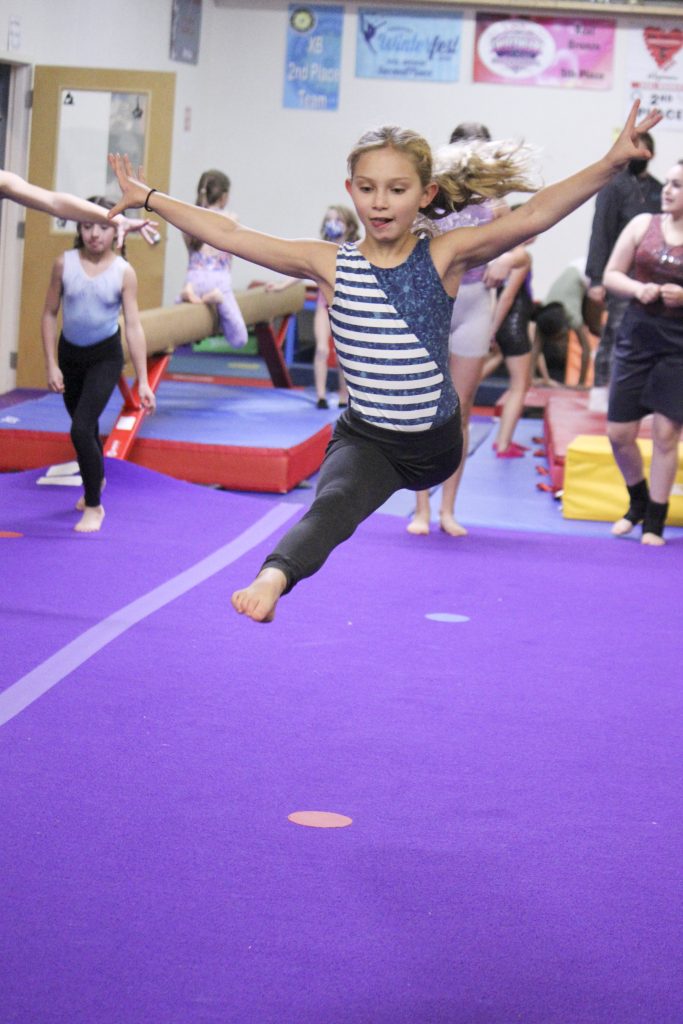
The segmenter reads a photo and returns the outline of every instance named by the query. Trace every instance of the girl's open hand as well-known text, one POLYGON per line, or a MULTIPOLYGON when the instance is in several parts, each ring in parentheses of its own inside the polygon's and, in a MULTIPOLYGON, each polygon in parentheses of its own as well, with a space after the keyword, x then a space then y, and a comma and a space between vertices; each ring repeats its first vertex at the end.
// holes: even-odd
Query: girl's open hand
POLYGON ((129 218, 121 214, 113 220, 117 229, 116 249, 121 249, 127 235, 133 232, 139 232, 143 239, 151 246, 155 245, 160 241, 161 237, 158 230, 158 223, 153 221, 139 218, 129 218))
POLYGON ((122 198, 110 212, 109 217, 110 219, 127 209, 143 207, 150 190, 144 179, 142 168, 139 167, 136 178, 130 160, 127 155, 118 154, 109 154, 108 159, 110 166, 114 172, 122 192, 122 198))
POLYGON ((640 138, 642 134, 650 131, 662 118, 661 112, 653 109, 638 122, 637 120, 639 111, 640 101, 636 100, 633 105, 622 131, 606 157, 615 169, 621 169, 626 166, 631 159, 640 158, 653 155, 648 150, 643 150, 640 138))

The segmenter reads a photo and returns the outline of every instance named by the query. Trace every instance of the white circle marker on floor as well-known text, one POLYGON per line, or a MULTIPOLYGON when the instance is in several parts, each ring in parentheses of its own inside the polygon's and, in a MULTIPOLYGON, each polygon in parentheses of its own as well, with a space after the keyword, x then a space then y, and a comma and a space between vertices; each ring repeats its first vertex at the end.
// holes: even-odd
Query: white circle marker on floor
POLYGON ((470 622, 469 616, 443 612, 427 613, 426 618, 433 621, 455 623, 470 622))

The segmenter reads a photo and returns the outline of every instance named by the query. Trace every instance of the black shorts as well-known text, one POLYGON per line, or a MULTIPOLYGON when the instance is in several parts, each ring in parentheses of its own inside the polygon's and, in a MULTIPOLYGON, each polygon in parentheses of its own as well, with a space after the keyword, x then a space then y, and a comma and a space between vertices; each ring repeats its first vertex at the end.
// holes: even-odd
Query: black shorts
POLYGON ((664 320, 651 315, 645 316, 637 309, 630 306, 622 321, 616 346, 611 381, 607 419, 616 423, 636 422, 654 411, 677 423, 683 423, 683 336, 679 345, 676 337, 679 332, 683 335, 683 324, 679 327, 671 318, 664 320))
POLYGON ((326 453, 338 447, 350 444, 361 449, 365 445, 380 451, 391 467, 402 479, 399 486, 415 491, 430 489, 448 479, 460 465, 463 451, 463 439, 460 406, 458 406, 453 416, 437 427, 415 432, 390 430, 374 426, 361 418, 349 408, 338 419, 326 453))
POLYGON ((529 337, 529 324, 533 308, 533 304, 524 285, 517 294, 509 311, 496 335, 496 341, 504 357, 512 357, 526 355, 531 351, 531 343, 529 337))

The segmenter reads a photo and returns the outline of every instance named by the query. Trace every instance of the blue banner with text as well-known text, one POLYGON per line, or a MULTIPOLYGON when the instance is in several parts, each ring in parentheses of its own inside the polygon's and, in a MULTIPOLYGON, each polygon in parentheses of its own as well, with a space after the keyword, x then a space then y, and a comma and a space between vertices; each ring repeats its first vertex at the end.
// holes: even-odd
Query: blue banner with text
POLYGON ((340 71, 343 21, 343 8, 339 6, 326 6, 291 4, 289 10, 284 97, 283 104, 285 108, 328 111, 337 109, 339 100, 340 71))

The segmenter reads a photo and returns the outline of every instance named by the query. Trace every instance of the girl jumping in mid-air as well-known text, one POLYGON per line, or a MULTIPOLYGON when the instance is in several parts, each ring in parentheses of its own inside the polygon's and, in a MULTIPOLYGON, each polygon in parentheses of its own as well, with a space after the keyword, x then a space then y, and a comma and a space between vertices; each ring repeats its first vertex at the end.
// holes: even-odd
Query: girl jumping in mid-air
MULTIPOLYGON (((104 461, 98 421, 119 379, 124 363, 118 318, 122 307, 128 348, 137 376, 140 401, 150 411, 155 408, 155 396, 147 382, 146 345, 137 305, 137 280, 133 268, 114 251, 115 225, 86 222, 79 224, 73 249, 62 254, 54 263, 41 322, 43 343, 49 389, 63 394, 66 407, 72 421, 71 434, 84 487, 84 495, 75 507, 84 513, 74 529, 83 533, 99 532, 105 515, 100 496, 104 485, 104 461), (58 340, 57 319, 61 303, 63 316, 63 330, 58 340)), ((103 198, 95 197, 90 201, 106 209, 113 205, 103 198)))
POLYGON ((453 303, 461 277, 468 267, 480 265, 552 226, 598 191, 635 155, 637 138, 662 118, 655 111, 636 124, 638 106, 636 102, 618 139, 602 159, 562 181, 541 190, 520 208, 499 220, 477 227, 456 229, 433 238, 418 238, 413 229, 417 214, 463 206, 473 194, 485 197, 527 187, 510 151, 501 148, 498 160, 480 160, 474 150, 468 164, 434 179, 429 144, 414 132, 389 126, 364 134, 349 156, 347 188, 365 232, 363 242, 340 245, 319 240, 287 240, 252 231, 223 216, 184 203, 149 187, 124 156, 109 157, 124 195, 114 211, 141 206, 180 228, 240 257, 284 274, 316 280, 328 303, 337 354, 348 385, 351 406, 340 416, 320 471, 315 501, 301 520, 285 534, 252 583, 232 595, 234 609, 258 621, 272 621, 279 598, 302 579, 315 573, 334 549, 399 488, 425 489, 444 481, 460 464, 462 445, 458 401, 448 370, 448 335, 453 303))
MULTIPOLYGON (((180 301, 215 305, 220 327, 227 342, 235 347, 243 347, 248 341, 247 328, 233 291, 231 273, 232 254, 218 249, 198 238, 186 233, 185 240, 189 254, 189 261, 186 280, 180 295, 180 301)), ((196 205, 200 207, 229 217, 226 209, 229 197, 230 180, 222 171, 208 170, 202 174, 198 183, 196 205)))

